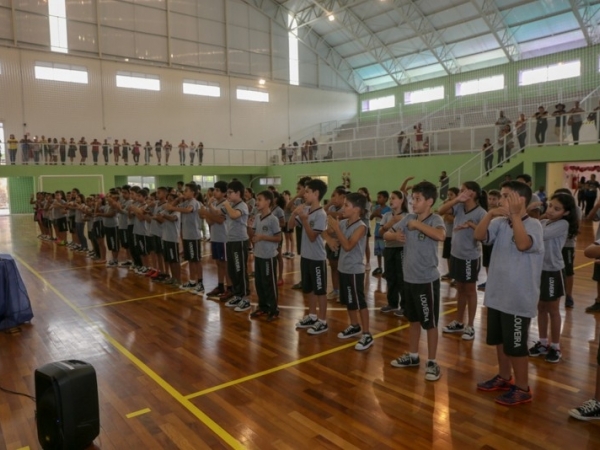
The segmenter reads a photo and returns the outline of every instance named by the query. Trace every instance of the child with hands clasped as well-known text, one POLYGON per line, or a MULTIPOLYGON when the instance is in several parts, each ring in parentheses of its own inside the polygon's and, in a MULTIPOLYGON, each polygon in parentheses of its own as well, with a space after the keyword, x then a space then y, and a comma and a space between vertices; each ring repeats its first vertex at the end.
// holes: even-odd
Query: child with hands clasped
POLYGON ((406 298, 405 316, 410 321, 409 336, 409 351, 391 362, 392 367, 404 368, 421 365, 418 352, 421 328, 427 330, 428 354, 425 379, 429 381, 437 381, 441 375, 440 368, 435 359, 438 341, 438 325, 440 286, 440 274, 438 270, 438 242, 445 240, 445 227, 441 217, 430 212, 437 197, 437 189, 434 184, 424 181, 412 187, 412 205, 413 213, 407 215, 384 235, 385 240, 387 233, 401 231, 399 239, 405 243, 403 266, 406 298))
POLYGON ((553 195, 541 222, 545 250, 541 278, 540 294, 538 306, 538 324, 539 340, 529 350, 529 355, 534 357, 544 355, 547 362, 556 363, 561 359, 560 342, 561 320, 559 299, 565 294, 565 286, 563 272, 565 265, 562 254, 562 250, 567 238, 572 238, 577 234, 579 226, 575 201, 571 194, 560 194, 553 195), (548 340, 548 320, 550 324, 550 346, 548 340))
POLYGON ((444 203, 439 209, 439 214, 445 215, 448 211, 454 216, 450 263, 450 277, 455 280, 457 289, 457 303, 458 309, 456 319, 442 329, 444 333, 461 333, 464 340, 474 340, 474 323, 477 307, 477 294, 476 285, 481 263, 481 245, 473 237, 474 230, 477 225, 486 214, 487 198, 485 193, 476 182, 468 181, 462 185, 460 193, 452 200, 444 203), (468 308, 468 314, 466 326, 463 322, 466 308, 468 308))
POLYGON ((258 306, 250 315, 251 319, 266 315, 268 323, 279 317, 278 300, 277 275, 278 260, 277 262, 278 246, 281 241, 281 231, 279 219, 273 215, 271 210, 274 203, 274 195, 269 189, 258 194, 256 201, 256 207, 259 213, 248 218, 248 227, 249 235, 254 245, 255 285, 258 298, 258 306))
POLYGON ((342 304, 346 305, 350 319, 350 325, 343 331, 338 334, 338 338, 345 339, 358 335, 362 332, 362 336, 354 348, 360 351, 368 349, 373 343, 373 338, 369 329, 369 313, 365 299, 364 289, 365 266, 363 261, 364 249, 366 243, 367 227, 361 219, 366 207, 366 197, 357 193, 346 194, 343 210, 344 220, 339 221, 332 216, 328 216, 328 225, 333 229, 340 248, 338 263, 340 290, 340 299, 342 304), (362 328, 359 322, 359 314, 362 328))
POLYGON ((495 399, 497 403, 508 406, 531 402, 532 394, 528 382, 528 351, 527 346, 529 326, 532 318, 536 315, 539 296, 544 250, 542 226, 539 221, 531 218, 527 215, 526 205, 531 201, 532 189, 524 183, 517 181, 505 181, 501 186, 500 207, 490 210, 476 227, 474 237, 484 243, 494 244, 486 287, 484 304, 487 308, 487 345, 495 345, 499 366, 499 373, 491 379, 477 385, 478 389, 484 391, 507 391, 495 399), (510 373, 514 371, 514 382, 510 373))

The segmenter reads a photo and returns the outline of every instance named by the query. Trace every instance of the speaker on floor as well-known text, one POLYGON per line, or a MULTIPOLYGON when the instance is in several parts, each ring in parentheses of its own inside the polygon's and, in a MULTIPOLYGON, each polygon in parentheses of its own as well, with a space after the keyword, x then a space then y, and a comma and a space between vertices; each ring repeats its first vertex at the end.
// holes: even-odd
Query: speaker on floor
POLYGON ((43 450, 82 450, 90 446, 100 432, 99 405, 96 373, 93 367, 86 362, 75 360, 66 360, 47 364, 35 370, 36 412, 38 438, 43 450))

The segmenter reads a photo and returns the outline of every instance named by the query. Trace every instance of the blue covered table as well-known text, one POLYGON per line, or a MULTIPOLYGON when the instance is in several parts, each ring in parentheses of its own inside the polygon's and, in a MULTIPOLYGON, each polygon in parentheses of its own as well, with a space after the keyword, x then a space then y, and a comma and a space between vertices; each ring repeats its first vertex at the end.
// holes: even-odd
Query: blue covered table
POLYGON ((0 254, 0 330, 5 330, 30 321, 33 317, 33 313, 27 291, 14 260, 9 254, 0 254))

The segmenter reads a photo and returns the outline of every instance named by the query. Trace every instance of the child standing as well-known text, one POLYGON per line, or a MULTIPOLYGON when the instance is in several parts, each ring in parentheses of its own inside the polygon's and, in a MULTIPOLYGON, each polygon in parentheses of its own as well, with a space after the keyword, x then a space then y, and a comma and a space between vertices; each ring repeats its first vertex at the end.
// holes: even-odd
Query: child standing
MULTIPOLYGON (((339 248, 339 243, 336 238, 335 232, 333 228, 328 228, 323 235, 326 245, 326 253, 331 271, 332 287, 332 291, 328 293, 326 298, 329 300, 334 300, 339 298, 339 280, 338 263, 340 251, 339 248)), ((343 208, 347 189, 342 186, 338 186, 333 192, 326 208, 325 208, 327 216, 339 219, 343 218, 343 208)))
POLYGON ((379 232, 381 219, 383 215, 390 211, 390 208, 387 204, 389 197, 388 191, 381 191, 377 193, 376 206, 370 216, 370 220, 375 219, 374 242, 374 253, 377 259, 377 268, 372 273, 373 276, 377 276, 383 274, 382 265, 382 257, 384 252, 385 244, 382 236, 379 232))
POLYGON ((539 339, 529 351, 530 356, 536 356, 545 355, 546 362, 558 363, 561 357, 560 344, 561 317, 559 300, 564 294, 565 290, 563 272, 565 265, 562 256, 562 249, 567 238, 573 238, 578 232, 579 222, 577 217, 575 199, 569 194, 560 194, 552 196, 545 214, 546 218, 541 220, 545 250, 541 278, 541 291, 538 306, 538 325, 539 339), (548 320, 550 323, 551 344, 548 345, 548 320))
MULTIPOLYGON (((489 244, 482 244, 482 265, 486 271, 486 276, 487 276, 490 263, 493 245, 489 244)), ((499 207, 500 195, 500 191, 493 189, 488 192, 488 211, 495 208, 499 207)), ((483 282, 476 287, 480 291, 485 291, 486 286, 486 282, 483 282)))
POLYGON ((350 325, 343 331, 338 334, 338 338, 345 339, 358 335, 362 332, 362 336, 354 348, 360 351, 365 350, 372 346, 374 341, 369 328, 369 313, 365 299, 364 288, 365 269, 363 259, 367 227, 361 219, 366 207, 366 198, 358 193, 347 194, 344 204, 343 213, 344 218, 341 222, 329 215, 328 223, 333 229, 340 246, 340 253, 338 263, 341 296, 340 294, 341 303, 346 305, 350 320, 350 325), (359 323, 359 315, 362 328, 359 323))
POLYGON ((403 265, 406 299, 405 317, 410 321, 409 351, 391 362, 391 366, 402 368, 421 365, 418 352, 421 328, 427 331, 428 355, 425 379, 429 381, 437 381, 441 375, 441 370, 435 359, 437 350, 440 285, 438 266, 438 242, 445 240, 445 228, 441 217, 430 212, 437 198, 437 188, 432 182, 423 181, 412 187, 412 203, 413 213, 407 215, 399 222, 392 227, 392 231, 402 231, 400 238, 405 244, 405 249, 403 265))
POLYGON ((383 215, 380 224, 381 226, 379 232, 383 238, 385 243, 384 256, 385 277, 387 284, 387 304, 379 310, 383 313, 393 312, 397 315, 402 315, 405 308, 404 277, 402 266, 404 258, 404 243, 400 241, 401 232, 393 232, 389 230, 408 213, 404 195, 401 191, 393 191, 390 198, 390 202, 391 210, 383 215))
POLYGON ((451 278, 455 280, 457 289, 457 318, 442 329, 444 333, 461 333, 464 340, 474 340, 474 323, 477 307, 477 297, 476 284, 480 268, 481 248, 479 242, 474 239, 473 232, 476 226, 486 214, 487 198, 485 193, 476 182, 469 181, 464 183, 458 196, 440 207, 439 211, 440 215, 450 211, 454 217, 454 223, 452 239, 450 268, 451 278), (466 327, 463 322, 466 308, 468 311, 466 327))
POLYGON ((532 192, 530 187, 520 181, 504 181, 501 186, 501 194, 500 207, 489 211, 475 229, 474 238, 483 242, 495 244, 491 259, 484 304, 487 308, 487 345, 495 345, 499 367, 499 373, 489 380, 477 384, 477 389, 484 391, 506 391, 495 399, 497 403, 508 406, 531 402, 532 394, 528 382, 528 352, 527 345, 530 320, 536 315, 540 289, 540 284, 544 252, 542 227, 539 221, 534 220, 527 215, 527 206, 531 199, 532 192), (516 287, 508 292, 507 283, 516 287), (510 373, 514 371, 514 382, 510 373))
POLYGON ((371 236, 370 225, 370 217, 372 204, 370 194, 367 187, 360 187, 357 192, 360 194, 365 196, 367 200, 366 208, 363 214, 362 219, 367 227, 367 239, 365 247, 365 257, 366 261, 365 270, 369 272, 371 268, 370 265, 371 251, 370 249, 369 240, 371 236))
POLYGON ((305 204, 299 206, 293 211, 288 224, 290 228, 295 224, 302 229, 301 248, 301 286, 304 294, 308 294, 309 313, 296 324, 296 328, 308 328, 307 333, 313 335, 319 334, 327 331, 328 327, 326 319, 327 309, 327 301, 326 297, 327 281, 326 256, 323 239, 321 235, 326 228, 327 222, 327 216, 320 203, 327 190, 327 186, 321 179, 310 179, 303 188, 305 204), (317 304, 320 308, 317 315, 317 304))
POLYGON ((271 211, 274 200, 273 192, 266 190, 258 194, 256 201, 257 214, 252 216, 248 222, 249 231, 254 247, 255 283, 258 300, 258 308, 250 314, 250 318, 257 318, 263 315, 267 315, 267 321, 271 322, 279 316, 277 278, 277 260, 278 246, 281 241, 281 232, 279 219, 273 215, 271 211))

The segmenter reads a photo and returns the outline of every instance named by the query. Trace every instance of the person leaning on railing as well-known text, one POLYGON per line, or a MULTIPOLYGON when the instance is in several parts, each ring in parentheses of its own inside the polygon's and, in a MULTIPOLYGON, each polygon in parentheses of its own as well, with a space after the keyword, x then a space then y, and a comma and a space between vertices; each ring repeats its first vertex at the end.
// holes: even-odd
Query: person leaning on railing
POLYGON ((567 113, 571 115, 570 116, 567 123, 571 126, 571 130, 573 138, 574 145, 579 145, 579 138, 580 130, 583 124, 582 116, 580 113, 585 111, 580 106, 580 102, 576 100, 574 107, 567 113))
POLYGON ((545 136, 548 126, 548 121, 547 119, 548 113, 543 106, 539 106, 538 111, 531 117, 536 119, 535 138, 540 147, 545 141, 545 136))
POLYGON ((558 139, 559 143, 562 144, 564 139, 564 136, 566 128, 566 117, 565 104, 559 103, 555 105, 555 110, 552 114, 553 117, 555 117, 555 134, 558 139))
POLYGON ((597 132, 597 142, 600 143, 600 99, 599 102, 599 106, 596 107, 590 115, 588 115, 588 120, 595 123, 597 132))
POLYGON ((484 153, 484 165, 486 176, 489 176, 489 172, 492 170, 493 164, 493 160, 494 150, 493 145, 490 140, 490 138, 486 138, 483 144, 482 149, 484 153))
POLYGON ((525 149, 527 132, 527 119, 523 113, 520 113, 519 118, 515 124, 515 132, 516 132, 519 144, 519 151, 524 153, 525 149))

